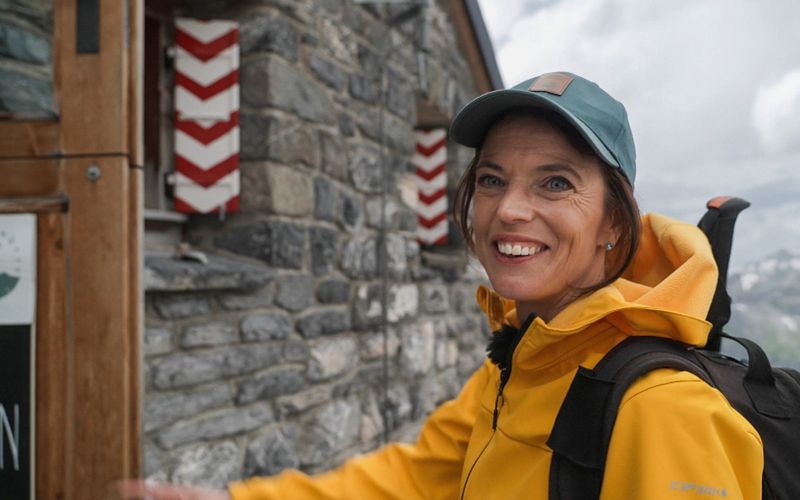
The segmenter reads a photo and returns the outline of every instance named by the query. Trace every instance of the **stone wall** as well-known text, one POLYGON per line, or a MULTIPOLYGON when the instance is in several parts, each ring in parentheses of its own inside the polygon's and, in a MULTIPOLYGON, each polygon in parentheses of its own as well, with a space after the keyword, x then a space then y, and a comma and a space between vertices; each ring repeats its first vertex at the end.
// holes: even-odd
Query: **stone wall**
MULTIPOLYGON (((483 360, 487 328, 474 300, 475 286, 484 278, 457 242, 442 250, 421 249, 415 238, 415 215, 401 198, 398 186, 409 173, 418 97, 447 117, 477 92, 457 41, 445 1, 432 2, 426 88, 419 88, 413 24, 390 29, 386 21, 397 9, 360 6, 349 0, 264 0, 184 4, 182 15, 231 19, 241 22, 241 212, 221 220, 216 216, 194 216, 186 228, 187 239, 209 256, 208 264, 177 260, 167 253, 149 252, 145 270, 146 297, 144 439, 146 477, 219 486, 243 476, 273 474, 289 466, 316 473, 334 466, 353 454, 373 449, 388 439, 413 440, 424 417, 440 403, 455 396, 463 382, 483 360)), ((450 145, 449 180, 452 188, 469 159, 470 152, 450 145)))
POLYGON ((53 0, 0 0, 0 117, 6 116, 37 117, 53 115, 52 90, 52 63, 53 0))

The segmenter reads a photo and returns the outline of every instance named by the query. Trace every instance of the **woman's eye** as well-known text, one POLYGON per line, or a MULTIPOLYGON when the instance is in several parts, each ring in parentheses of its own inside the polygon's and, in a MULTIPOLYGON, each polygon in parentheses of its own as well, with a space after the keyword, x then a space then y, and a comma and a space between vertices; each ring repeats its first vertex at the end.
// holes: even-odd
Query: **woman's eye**
POLYGON ((546 181, 546 187, 553 191, 563 191, 568 190, 572 188, 572 184, 566 179, 562 177, 552 177, 546 181))
POLYGON ((503 181, 498 177, 493 175, 486 174, 478 177, 477 183, 478 185, 484 187, 499 187, 503 185, 503 181))

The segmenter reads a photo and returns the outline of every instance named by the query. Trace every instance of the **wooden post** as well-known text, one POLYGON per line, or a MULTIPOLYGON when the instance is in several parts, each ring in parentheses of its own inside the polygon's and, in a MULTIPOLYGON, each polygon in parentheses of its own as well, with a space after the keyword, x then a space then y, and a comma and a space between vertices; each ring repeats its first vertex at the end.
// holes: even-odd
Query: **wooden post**
POLYGON ((141 94, 143 1, 99 0, 99 52, 79 54, 76 48, 77 0, 54 1, 53 23, 54 91, 58 120, 47 122, 3 122, 0 130, 0 212, 29 212, 38 213, 36 379, 36 498, 71 500, 110 498, 109 489, 119 479, 139 476, 141 467, 141 416, 140 349, 143 312, 141 283, 142 255, 142 117, 141 94))

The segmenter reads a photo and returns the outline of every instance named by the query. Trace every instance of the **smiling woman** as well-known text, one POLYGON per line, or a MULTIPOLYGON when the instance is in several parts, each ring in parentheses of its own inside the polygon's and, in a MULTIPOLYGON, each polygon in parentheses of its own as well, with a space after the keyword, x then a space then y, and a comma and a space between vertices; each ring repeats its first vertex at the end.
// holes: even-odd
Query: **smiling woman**
MULTIPOLYGON (((694 347, 706 344, 710 326, 704 319, 716 287, 717 271, 707 239, 696 227, 653 214, 640 218, 632 190, 636 169, 633 139, 624 107, 595 84, 571 73, 552 73, 528 79, 513 88, 486 93, 462 108, 451 125, 451 138, 477 151, 458 188, 454 212, 471 249, 485 268, 493 289, 481 287, 476 296, 494 332, 489 344, 489 359, 473 374, 457 398, 440 406, 427 420, 415 444, 390 444, 375 452, 352 459, 338 469, 314 478, 293 470, 272 478, 256 478, 229 485, 229 494, 234 500, 299 499, 558 499, 561 482, 551 482, 553 455, 548 438, 577 371, 588 372, 614 347, 631 336, 662 336, 694 347)), ((598 487, 600 500, 686 499, 687 490, 674 485, 703 485, 703 492, 735 499, 761 499, 762 443, 757 431, 713 388, 689 372, 659 367, 632 383, 622 399, 598 487)), ((170 487, 146 488, 135 492, 163 499, 184 491, 184 498, 223 498, 226 494, 170 487)), ((589 429, 601 423, 585 422, 589 429)))

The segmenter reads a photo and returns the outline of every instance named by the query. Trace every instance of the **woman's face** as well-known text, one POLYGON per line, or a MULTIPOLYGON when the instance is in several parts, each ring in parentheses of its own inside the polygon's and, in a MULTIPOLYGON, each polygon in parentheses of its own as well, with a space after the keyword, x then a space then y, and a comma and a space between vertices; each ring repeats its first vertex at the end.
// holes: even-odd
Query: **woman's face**
POLYGON ((597 157, 584 155, 573 147, 559 129, 542 119, 526 115, 512 115, 495 123, 487 134, 476 163, 476 184, 473 202, 474 249, 494 288, 501 296, 516 300, 518 319, 523 320, 533 311, 548 321, 579 295, 581 289, 601 282, 604 278, 606 244, 618 240, 605 208, 606 186, 601 169, 606 168, 597 157))

